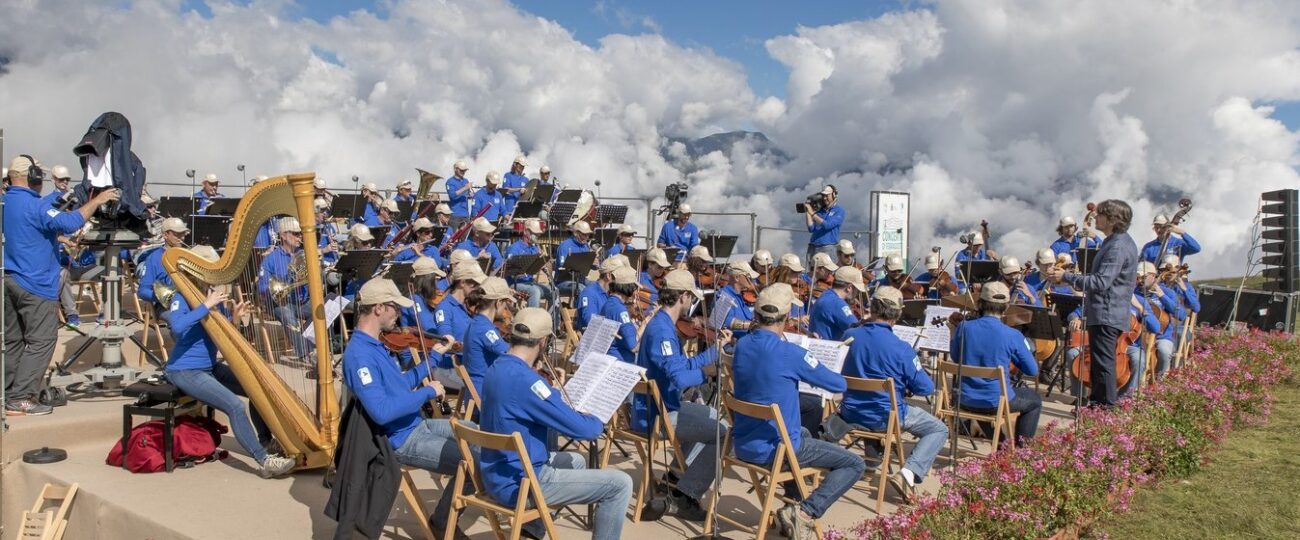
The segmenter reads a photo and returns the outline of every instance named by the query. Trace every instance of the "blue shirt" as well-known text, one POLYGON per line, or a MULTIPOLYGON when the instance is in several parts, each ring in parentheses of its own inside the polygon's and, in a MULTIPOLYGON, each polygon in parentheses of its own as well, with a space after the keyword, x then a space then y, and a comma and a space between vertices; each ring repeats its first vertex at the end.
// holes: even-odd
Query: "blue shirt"
POLYGON ((271 247, 274 243, 274 234, 275 232, 273 224, 276 219, 271 219, 261 225, 258 230, 253 243, 253 247, 257 249, 265 249, 271 247))
POLYGON ((625 362, 635 364, 636 360, 637 332, 636 325, 632 320, 626 306, 621 298, 611 294, 605 302, 599 313, 603 317, 619 324, 617 334, 606 353, 625 362))
POLYGON ((1179 297, 1183 306, 1188 313, 1185 315, 1189 316, 1192 313, 1199 313, 1201 306, 1199 302, 1199 297, 1194 287, 1185 285, 1181 286, 1165 286, 1166 290, 1174 291, 1175 296, 1179 297))
MULTIPOLYGON (((535 473, 540 474, 550 455, 547 443, 547 429, 553 429, 572 439, 592 440, 599 436, 605 427, 595 416, 578 413, 563 401, 560 391, 552 387, 535 371, 517 356, 506 355, 499 358, 488 371, 483 384, 483 406, 480 426, 484 431, 502 434, 518 433, 521 437, 535 473)), ((494 499, 503 504, 514 505, 519 494, 519 485, 523 477, 523 466, 518 453, 483 448, 479 461, 485 488, 494 499)))
MULTIPOLYGON (((453 337, 458 341, 464 342, 470 327, 472 318, 467 308, 453 294, 446 294, 443 300, 436 307, 434 311, 434 320, 437 335, 444 335, 453 337)), ((452 367, 451 358, 446 357, 439 363, 439 367, 446 369, 452 367)))
POLYGON ((209 197, 202 189, 194 194, 193 198, 199 202, 196 213, 203 214, 209 205, 213 202, 212 199, 221 198, 226 197, 222 194, 218 193, 209 197))
POLYGON ((822 339, 837 341, 843 340, 845 332, 858 321, 851 308, 840 296, 833 291, 824 291, 813 303, 809 319, 809 331, 822 339))
POLYGON ((679 227, 674 219, 663 224, 658 240, 658 245, 679 249, 676 257, 677 261, 684 260, 690 249, 700 244, 699 229, 695 224, 688 221, 684 226, 679 227))
POLYGON ((1180 235, 1171 235, 1165 248, 1164 254, 1160 254, 1161 239, 1157 238, 1145 244, 1141 251, 1141 260, 1158 264, 1163 255, 1176 255, 1182 260, 1187 256, 1199 253, 1202 249, 1199 243, 1189 234, 1185 232, 1180 235))
POLYGON ((494 190, 490 191, 486 188, 477 190, 474 196, 474 206, 476 214, 484 208, 488 208, 482 217, 491 222, 495 223, 504 215, 503 210, 505 203, 504 194, 499 190, 494 190))
POLYGON ((1077 234, 1070 238, 1059 237, 1050 245, 1050 249, 1057 255, 1064 253, 1068 253, 1071 257, 1071 261, 1077 263, 1077 256, 1074 252, 1075 249, 1084 248, 1097 248, 1101 245, 1101 241, 1096 238, 1087 238, 1081 235, 1077 234))
POLYGON ((837 244, 840 238, 840 229, 845 219, 845 209, 836 204, 814 214, 823 220, 819 223, 815 218, 812 224, 808 226, 808 230, 812 235, 808 243, 815 246, 824 246, 837 244))
POLYGON ((7 274, 13 277, 21 288, 39 297, 49 300, 57 300, 60 286, 60 266, 57 255, 59 244, 57 236, 74 233, 84 225, 85 221, 79 212, 59 212, 33 190, 23 187, 14 186, 7 189, 4 200, 3 225, 5 245, 4 252, 4 263, 7 274))
MULTIPOLYGON (((713 346, 693 357, 685 357, 682 353, 674 322, 666 312, 660 311, 650 321, 643 332, 636 360, 636 364, 647 369, 646 377, 655 381, 667 410, 671 412, 680 409, 681 393, 688 388, 704 383, 705 378, 702 368, 716 361, 717 350, 713 346)), ((635 395, 633 406, 633 428, 645 432, 654 420, 653 415, 657 413, 646 401, 643 396, 635 395)))
MULTIPOLYGON (((502 188, 511 189, 524 189, 529 181, 527 177, 511 172, 507 172, 503 177, 502 188)), ((513 215, 513 212, 523 192, 512 192, 505 193, 504 198, 504 204, 501 213, 504 215, 513 215)))
POLYGON ((985 261, 992 260, 989 256, 987 250, 981 246, 973 256, 968 249, 964 249, 958 252, 955 258, 956 262, 975 261, 985 261))
MULTIPOLYGON (((322 224, 318 224, 318 248, 323 249, 336 239, 333 238, 338 234, 337 224, 331 220, 322 224)), ((336 263, 340 256, 338 252, 326 253, 322 255, 323 262, 330 264, 336 263)))
POLYGON ((363 215, 359 222, 363 223, 368 227, 375 227, 381 225, 378 208, 374 206, 371 200, 367 199, 364 206, 363 215))
POLYGON ((602 287, 599 281, 592 281, 585 286, 580 294, 577 313, 579 318, 575 323, 581 329, 588 326, 593 316, 600 312, 606 302, 610 297, 609 293, 602 287))
POLYGON ((439 252, 438 246, 431 242, 423 245, 421 250, 417 252, 414 245, 409 246, 405 248, 396 255, 393 260, 396 262, 413 262, 422 256, 431 258, 437 262, 439 268, 446 268, 446 265, 439 252))
MULTIPOLYGON (((1162 283, 1159 283, 1162 294, 1158 299, 1153 295, 1147 298, 1152 301, 1157 301, 1160 309, 1170 316, 1170 323, 1160 329, 1157 335, 1157 339, 1170 341, 1174 339, 1174 330, 1178 323, 1186 318, 1186 312, 1181 302, 1181 296, 1162 283)), ((1135 288, 1134 295, 1145 296, 1140 288, 1135 288)))
MULTIPOLYGON (((1007 374, 1006 387, 1011 393, 1012 386, 1009 377, 1010 365, 1014 364, 1024 375, 1032 377, 1038 375, 1038 365, 1028 349, 1023 335, 991 315, 961 323, 951 337, 950 350, 954 359, 965 365, 981 367, 1003 367, 1007 374)), ((961 406, 989 409, 997 407, 1001 391, 997 380, 964 376, 961 382, 961 406)))
MULTIPOLYGON (((540 255, 540 249, 535 245, 530 245, 522 239, 518 239, 507 247, 506 254, 507 259, 519 256, 540 255)), ((512 285, 519 283, 530 283, 536 280, 530 275, 520 275, 507 278, 508 283, 512 285)))
POLYGON ((477 258, 485 249, 491 258, 490 269, 494 271, 499 269, 504 263, 504 259, 501 254, 495 243, 489 240, 486 246, 480 246, 471 238, 467 238, 460 243, 456 245, 454 249, 465 250, 471 255, 477 258))
MULTIPOLYGON (((723 324, 724 328, 730 328, 733 322, 737 320, 748 322, 753 322, 753 313, 752 309, 735 290, 729 283, 727 286, 719 290, 715 299, 715 307, 717 306, 716 299, 724 295, 729 297, 734 301, 734 305, 725 317, 723 324)), ((733 336, 737 339, 748 334, 748 330, 733 330, 733 336)))
POLYGON ((653 280, 647 271, 642 271, 639 279, 640 285, 650 293, 650 301, 652 305, 658 302, 658 288, 654 285, 653 280))
POLYGON ((358 399, 366 412, 381 429, 395 449, 401 447, 413 429, 423 421, 420 411, 423 404, 437 397, 435 388, 421 384, 423 380, 429 377, 429 363, 422 363, 403 373, 394 357, 380 341, 363 332, 358 331, 353 333, 345 349, 342 361, 343 381, 347 387, 358 399))
POLYGON ((609 247, 606 251, 606 258, 616 255, 621 254, 630 249, 632 249, 630 245, 624 244, 621 242, 616 242, 615 244, 609 247))
MULTIPOLYGON (((922 367, 915 350, 896 336, 887 323, 872 322, 849 331, 847 335, 853 337, 843 368, 844 376, 866 379, 894 379, 900 423, 906 418, 907 404, 904 399, 907 392, 919 396, 929 396, 936 390, 932 379, 922 367)), ((882 392, 847 391, 844 395, 839 415, 847 422, 878 431, 885 429, 891 407, 889 396, 882 392)))
POLYGON ((174 287, 174 283, 163 267, 161 259, 167 247, 163 246, 158 246, 147 251, 143 258, 137 266, 137 275, 138 279, 137 296, 151 305, 157 301, 155 294, 155 284, 160 283, 169 287, 174 287))
POLYGON ((508 351, 508 346, 491 320, 484 316, 476 314, 473 318, 464 339, 464 353, 462 357, 462 364, 468 373, 476 391, 480 392, 480 398, 483 388, 483 380, 489 368, 497 359, 508 351))
MULTIPOLYGON (((803 382, 833 392, 842 392, 847 389, 844 378, 823 366, 806 350, 783 339, 780 335, 765 329, 759 329, 738 341, 735 347, 734 370, 735 395, 738 399, 761 405, 777 404, 792 444, 796 451, 802 447, 798 383, 803 382)), ((771 462, 781 438, 775 421, 762 420, 735 413, 732 431, 734 452, 737 457, 748 462, 762 464, 771 462)))
POLYGON ((453 217, 466 218, 470 217, 470 200, 475 190, 471 189, 461 194, 456 193, 469 183, 465 178, 454 176, 446 180, 446 188, 449 199, 448 203, 451 209, 453 217))
POLYGON ((204 303, 195 308, 191 308, 181 294, 177 293, 173 297, 169 308, 171 320, 170 324, 175 341, 165 368, 166 371, 176 371, 198 369, 212 369, 217 353, 217 347, 201 324, 204 317, 209 314, 209 309, 204 303))
MULTIPOLYGON (((284 246, 279 246, 267 253, 262 262, 258 278, 258 291, 270 304, 269 280, 273 278, 286 284, 291 283, 290 272, 289 268, 293 255, 286 251, 284 246)), ((306 285, 299 285, 288 296, 290 302, 300 303, 306 301, 308 294, 306 285)))
POLYGON ((590 251, 588 244, 578 242, 575 237, 570 237, 561 243, 557 249, 557 268, 563 267, 568 256, 575 253, 585 253, 590 251))
MULTIPOLYGON (((927 271, 913 278, 913 281, 917 283, 926 284, 928 288, 927 293, 927 297, 931 299, 939 299, 941 296, 940 291, 936 288, 928 286, 933 282, 936 277, 934 273, 927 271)), ((959 294, 967 292, 967 287, 964 281, 960 279, 950 275, 953 282, 957 287, 959 294)))

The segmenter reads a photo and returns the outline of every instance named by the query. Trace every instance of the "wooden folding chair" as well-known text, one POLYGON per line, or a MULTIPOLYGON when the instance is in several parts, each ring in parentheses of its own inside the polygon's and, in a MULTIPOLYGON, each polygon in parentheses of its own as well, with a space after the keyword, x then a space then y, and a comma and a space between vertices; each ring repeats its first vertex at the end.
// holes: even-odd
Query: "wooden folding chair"
POLYGON ((452 487, 453 498, 450 515, 443 538, 453 538, 460 512, 472 506, 484 512, 498 540, 505 537, 499 517, 509 517, 510 540, 519 540, 523 524, 540 518, 549 538, 559 538, 551 516, 551 510, 545 501, 530 458, 519 433, 507 435, 491 433, 472 428, 452 418, 451 426, 461 451, 462 458, 452 487), (486 492, 476 463, 470 449, 471 445, 484 449, 518 453, 524 476, 521 480, 517 500, 512 508, 499 503, 486 492), (475 488, 472 494, 462 494, 467 476, 475 488))
POLYGON ((576 309, 565 307, 560 307, 561 322, 561 326, 565 335, 561 349, 561 358, 570 358, 575 351, 580 340, 581 335, 573 324, 576 317, 576 309))
MULTIPOLYGON (((961 409, 960 418, 972 421, 972 428, 980 421, 989 422, 992 426, 992 453, 997 451, 1002 430, 1006 429, 1010 435, 1007 442, 1013 450, 1015 446, 1014 427, 1020 413, 1009 410, 1009 390, 1006 383, 1005 370, 1001 367, 983 367, 960 365, 950 362, 940 362, 938 368, 940 375, 941 389, 936 399, 935 416, 949 424, 951 437, 961 437, 959 427, 956 423, 958 413, 956 409, 961 405, 952 402, 953 397, 952 390, 959 383, 956 379, 959 368, 962 378, 995 378, 999 381, 1000 395, 996 411, 991 414, 973 412, 961 409)), ((972 445, 972 449, 977 449, 974 436, 968 432, 966 436, 972 445)))
POLYGON ((428 523, 428 517, 431 515, 420 496, 418 491, 410 474, 410 468, 406 466, 400 466, 401 472, 400 490, 403 496, 406 500, 412 512, 416 514, 419 525, 420 532, 425 540, 435 540, 438 538, 428 523))
MULTIPOLYGON (((733 468, 745 471, 759 499, 760 511, 758 524, 751 527, 715 511, 721 489, 715 489, 710 504, 711 508, 704 527, 706 533, 712 532, 715 523, 714 517, 755 536, 757 540, 764 539, 776 511, 774 503, 778 500, 791 504, 797 503, 794 499, 776 495, 778 486, 787 481, 794 481, 801 499, 806 499, 812 489, 803 482, 807 480, 814 486, 820 481, 820 470, 800 466, 778 405, 774 403, 765 405, 742 401, 728 393, 723 395, 723 404, 731 419, 731 423, 735 426, 735 414, 767 421, 774 421, 781 436, 781 443, 777 446, 771 465, 758 465, 741 460, 732 454, 732 435, 730 429, 724 438, 722 452, 723 469, 719 472, 722 476, 728 469, 733 468)), ((818 539, 824 536, 819 523, 813 522, 818 539)))
POLYGON ((452 355, 453 363, 453 368, 464 384, 464 389, 460 392, 455 410, 458 418, 465 419, 471 418, 475 410, 482 408, 482 402, 471 380, 467 370, 461 362, 460 355, 452 355))
POLYGON ((656 455, 661 452, 665 453, 664 470, 673 472, 680 478, 685 472, 686 457, 676 436, 674 426, 668 420, 668 413, 655 382, 651 380, 643 380, 634 386, 632 392, 634 403, 637 395, 642 397, 656 411, 654 420, 647 433, 634 429, 629 405, 624 406, 616 417, 614 426, 610 434, 610 443, 603 449, 600 468, 607 468, 610 454, 616 440, 625 440, 634 443, 641 462, 641 471, 632 518, 633 522, 639 523, 647 492, 653 493, 653 487, 661 480, 654 475, 656 455))
POLYGON ((142 303, 136 294, 130 294, 135 306, 136 312, 139 316, 143 324, 143 338, 141 343, 142 347, 140 352, 139 363, 144 366, 145 360, 145 352, 151 341, 156 338, 162 360, 167 363, 169 352, 159 322, 155 317, 153 306, 142 303))
POLYGON ((885 430, 880 432, 854 428, 849 430, 840 441, 850 448, 857 442, 864 439, 878 441, 883 445, 884 451, 877 472, 877 501, 876 510, 878 514, 882 511, 885 491, 885 485, 889 472, 890 455, 896 459, 899 468, 904 467, 906 456, 902 441, 901 420, 893 379, 865 379, 845 376, 848 391, 873 392, 886 392, 890 399, 890 410, 885 430))
POLYGON ((79 484, 74 483, 69 486, 57 486, 46 483, 42 489, 30 511, 23 511, 18 537, 22 540, 62 540, 67 524, 67 515, 71 504, 79 488, 79 484), (57 502, 57 506, 45 509, 48 504, 57 502))

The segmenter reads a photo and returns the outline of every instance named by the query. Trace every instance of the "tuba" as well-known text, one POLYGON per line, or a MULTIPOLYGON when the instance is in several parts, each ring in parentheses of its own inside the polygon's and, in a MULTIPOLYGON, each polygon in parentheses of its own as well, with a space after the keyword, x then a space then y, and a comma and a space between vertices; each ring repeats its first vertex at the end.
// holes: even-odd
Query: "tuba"
MULTIPOLYGON (((256 315, 250 323, 263 326, 246 333, 225 317, 215 314, 203 317, 201 323, 247 394, 251 403, 283 447, 285 456, 295 459, 299 468, 322 468, 330 465, 337 442, 339 410, 328 330, 325 319, 323 276, 319 265, 308 263, 302 266, 308 293, 300 308, 309 312, 310 335, 314 338, 315 348, 308 357, 284 359, 283 351, 262 336, 275 332, 296 331, 265 323, 256 315)), ((170 248, 163 256, 163 265, 175 284, 175 292, 193 307, 203 302, 208 286, 235 285, 235 290, 252 291, 260 260, 254 255, 253 243, 260 225, 273 216, 284 214, 297 217, 302 225, 304 261, 320 261, 314 212, 313 172, 276 177, 259 182, 250 188, 238 206, 232 219, 227 243, 220 259, 212 261, 201 258, 188 249, 170 248)), ((265 305, 256 310, 265 313, 273 307, 265 305)))

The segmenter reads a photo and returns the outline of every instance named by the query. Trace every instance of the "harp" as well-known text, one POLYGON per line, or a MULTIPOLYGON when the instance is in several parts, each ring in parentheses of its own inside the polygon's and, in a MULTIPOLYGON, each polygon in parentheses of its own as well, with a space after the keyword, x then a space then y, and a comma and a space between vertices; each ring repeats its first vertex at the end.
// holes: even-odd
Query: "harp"
POLYGON ((415 197, 416 201, 422 201, 427 199, 434 183, 443 178, 436 174, 417 168, 416 169, 420 177, 420 182, 415 197))
MULTIPOLYGON (((325 314, 322 270, 319 264, 306 264, 306 294, 295 296, 306 315, 300 319, 314 330, 315 351, 305 357, 284 359, 272 345, 267 327, 273 325, 254 316, 252 330, 243 332, 225 317, 210 314, 200 322, 238 379, 254 407, 283 448, 286 456, 296 460, 299 468, 317 468, 329 465, 336 444, 339 413, 325 314)), ((252 186, 238 206, 231 222, 228 240, 221 258, 216 261, 203 259, 187 249, 169 249, 163 256, 164 267, 175 283, 177 293, 192 306, 200 305, 206 296, 206 285, 231 285, 249 287, 242 291, 256 294, 250 276, 256 276, 260 258, 254 254, 253 242, 261 224, 278 215, 296 216, 301 226, 305 261, 320 261, 314 212, 314 172, 275 177, 252 186)), ((274 308, 265 299, 254 301, 262 312, 268 313, 274 308)), ((281 328, 275 329, 285 337, 291 332, 303 333, 305 328, 281 328)))

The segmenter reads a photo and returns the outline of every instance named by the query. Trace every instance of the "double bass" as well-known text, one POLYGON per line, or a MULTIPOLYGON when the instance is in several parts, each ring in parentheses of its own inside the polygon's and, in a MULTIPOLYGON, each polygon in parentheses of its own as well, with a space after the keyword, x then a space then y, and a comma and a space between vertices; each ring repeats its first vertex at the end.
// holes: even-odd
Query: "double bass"
MULTIPOLYGON (((1121 388, 1125 386, 1133 375, 1128 354, 1128 348, 1141 339, 1142 327, 1139 317, 1131 314, 1129 328, 1120 334, 1117 340, 1115 356, 1116 389, 1121 388)), ((1091 386, 1090 371, 1091 362, 1089 337, 1086 329, 1081 329, 1070 333, 1070 347, 1079 349, 1080 353, 1075 359, 1071 368, 1073 376, 1085 386, 1091 386)))

